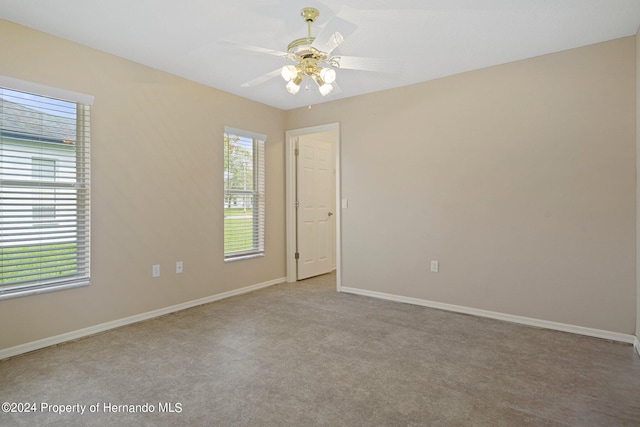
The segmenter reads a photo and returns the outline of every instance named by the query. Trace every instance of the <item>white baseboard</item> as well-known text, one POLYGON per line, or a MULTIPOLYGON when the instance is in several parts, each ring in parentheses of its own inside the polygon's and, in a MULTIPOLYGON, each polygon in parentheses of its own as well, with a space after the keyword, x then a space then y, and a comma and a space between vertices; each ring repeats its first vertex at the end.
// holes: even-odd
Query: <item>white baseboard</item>
POLYGON ((634 347, 639 357, 640 357, 640 340, 637 336, 635 337, 634 338, 634 347))
POLYGON ((454 312, 467 314, 536 327, 566 332, 600 338, 625 343, 637 343, 636 350, 639 350, 640 344, 634 335, 620 333, 561 323, 519 316, 455 305, 415 298, 395 295, 342 286, 341 292, 354 294, 422 306, 454 312))
POLYGON ((218 294, 159 309, 108 322, 39 340, 0 350, 0 360, 15 356, 65 342, 74 340, 112 329, 150 319, 186 309, 246 293, 285 282, 287 278, 283 277, 265 282, 218 294))

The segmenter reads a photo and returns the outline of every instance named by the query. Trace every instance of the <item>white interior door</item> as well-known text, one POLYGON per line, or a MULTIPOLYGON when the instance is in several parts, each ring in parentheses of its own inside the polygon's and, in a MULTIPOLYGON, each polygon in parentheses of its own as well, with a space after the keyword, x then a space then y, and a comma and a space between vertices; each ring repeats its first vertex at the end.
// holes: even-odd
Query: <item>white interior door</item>
POLYGON ((305 135, 298 138, 297 147, 297 232, 297 280, 331 272, 335 265, 335 197, 334 192, 335 186, 333 144, 323 137, 323 134, 305 135))

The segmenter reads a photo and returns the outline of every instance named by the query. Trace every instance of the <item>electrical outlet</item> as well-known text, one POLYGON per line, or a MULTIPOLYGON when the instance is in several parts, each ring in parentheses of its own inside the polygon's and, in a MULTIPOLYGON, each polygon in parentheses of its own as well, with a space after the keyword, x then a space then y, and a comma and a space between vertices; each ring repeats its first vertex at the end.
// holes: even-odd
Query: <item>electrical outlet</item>
POLYGON ((176 273, 179 274, 183 272, 183 262, 181 261, 177 261, 176 264, 176 273))
POLYGON ((152 268, 152 277, 159 277, 160 275, 160 265, 153 265, 152 268))
POLYGON ((435 260, 431 260, 431 272, 438 272, 439 270, 439 262, 435 260))

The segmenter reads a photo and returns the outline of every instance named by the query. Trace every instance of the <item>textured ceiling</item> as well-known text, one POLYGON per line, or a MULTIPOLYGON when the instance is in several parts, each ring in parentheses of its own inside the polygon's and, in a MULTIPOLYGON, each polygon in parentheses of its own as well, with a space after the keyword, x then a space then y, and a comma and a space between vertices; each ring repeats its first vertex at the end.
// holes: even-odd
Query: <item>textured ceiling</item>
POLYGON ((281 0, 241 0, 224 2, 216 0, 106 0, 0 0, 0 17, 217 88, 282 109, 288 109, 411 84, 481 68, 623 37, 635 34, 640 24, 640 0, 349 0, 345 1, 281 0), (306 6, 316 7, 321 13, 313 28, 315 36, 331 17, 336 15, 358 26, 335 51, 339 54, 380 58, 397 61, 402 70, 394 74, 338 69, 337 79, 340 89, 325 97, 320 96, 314 82, 294 96, 285 91, 283 80, 277 76, 259 85, 247 88, 240 85, 291 62, 285 58, 228 47, 219 41, 226 40, 282 51, 291 40, 305 36, 307 28, 299 13, 306 6))

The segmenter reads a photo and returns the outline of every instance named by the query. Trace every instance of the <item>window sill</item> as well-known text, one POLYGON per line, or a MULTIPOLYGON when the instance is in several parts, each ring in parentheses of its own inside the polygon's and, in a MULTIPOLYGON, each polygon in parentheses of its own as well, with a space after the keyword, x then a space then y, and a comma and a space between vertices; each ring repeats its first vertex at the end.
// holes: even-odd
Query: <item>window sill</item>
POLYGON ((261 254, 250 254, 242 256, 233 257, 227 258, 224 259, 224 262, 233 262, 237 261, 244 260, 261 257, 264 257, 264 253, 259 253, 261 254))
POLYGON ((59 285, 49 285, 40 287, 36 287, 23 289, 19 289, 3 291, 0 288, 0 300, 22 297, 39 294, 58 291, 63 290, 80 287, 88 286, 90 283, 88 280, 78 281, 79 282, 61 284, 59 285))

